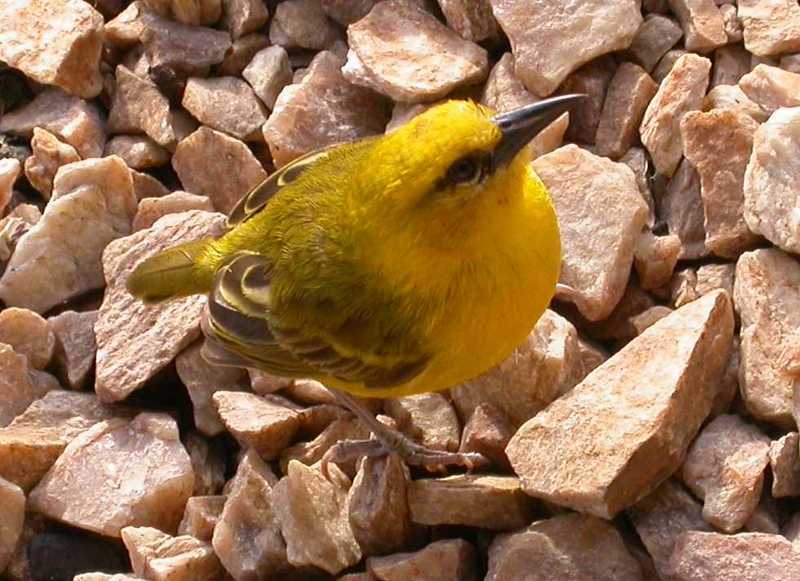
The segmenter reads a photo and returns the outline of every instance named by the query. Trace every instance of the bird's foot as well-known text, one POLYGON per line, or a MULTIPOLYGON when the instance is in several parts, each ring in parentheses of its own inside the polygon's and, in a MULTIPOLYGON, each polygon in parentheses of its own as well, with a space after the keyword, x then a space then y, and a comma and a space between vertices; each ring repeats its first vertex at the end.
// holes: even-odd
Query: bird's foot
POLYGON ((415 443, 398 432, 391 430, 377 435, 376 439, 364 440, 350 440, 339 442, 330 448, 323 457, 321 467, 324 474, 328 474, 328 467, 330 463, 343 463, 363 457, 373 457, 380 456, 395 452, 410 466, 420 466, 431 472, 446 472, 447 467, 453 466, 464 467, 470 472, 489 464, 489 459, 478 453, 451 452, 429 448, 415 443))

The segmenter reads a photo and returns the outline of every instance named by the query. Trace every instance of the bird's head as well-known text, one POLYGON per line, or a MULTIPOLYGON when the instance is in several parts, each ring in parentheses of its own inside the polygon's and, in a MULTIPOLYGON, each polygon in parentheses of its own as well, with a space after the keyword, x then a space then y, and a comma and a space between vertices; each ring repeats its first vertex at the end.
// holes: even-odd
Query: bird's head
POLYGON ((487 108, 469 101, 449 101, 429 109, 378 141, 374 174, 383 181, 381 205, 397 224, 407 223, 411 232, 425 231, 434 244, 462 245, 464 234, 472 234, 490 222, 497 208, 502 215, 504 205, 513 212, 512 198, 523 195, 523 190, 529 182, 530 151, 527 145, 538 133, 579 101, 583 95, 565 95, 545 100, 499 115, 487 108))

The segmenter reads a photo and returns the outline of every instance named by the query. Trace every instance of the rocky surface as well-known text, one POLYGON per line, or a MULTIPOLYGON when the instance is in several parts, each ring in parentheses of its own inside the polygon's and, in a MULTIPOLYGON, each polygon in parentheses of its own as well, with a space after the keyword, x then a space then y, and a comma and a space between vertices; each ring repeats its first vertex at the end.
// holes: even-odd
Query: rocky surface
POLYGON ((0 575, 4 579, 158 580, 209 579, 475 580, 568 579, 794 579, 800 542, 800 450, 798 442, 800 355, 800 207, 796 198, 800 69, 800 7, 792 0, 570 0, 565 2, 497 0, 10 0, 0 5, 0 575), (315 149, 389 132, 447 99, 469 99, 504 113, 551 95, 585 93, 582 103, 551 122, 530 144, 533 166, 552 195, 561 230, 563 287, 521 345, 498 366, 448 391, 364 402, 375 416, 412 440, 443 451, 479 451, 490 463, 478 469, 427 472, 391 454, 323 464, 325 453, 342 440, 366 440, 371 432, 318 381, 213 365, 205 361, 198 322, 206 301, 202 296, 146 306, 128 296, 124 281, 138 261, 168 246, 224 232, 224 214, 276 169, 315 149))

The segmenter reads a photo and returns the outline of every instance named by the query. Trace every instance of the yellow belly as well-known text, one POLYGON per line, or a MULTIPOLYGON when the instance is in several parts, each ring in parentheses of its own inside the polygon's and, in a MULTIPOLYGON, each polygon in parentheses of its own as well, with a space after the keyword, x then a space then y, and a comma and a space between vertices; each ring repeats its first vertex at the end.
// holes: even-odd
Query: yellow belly
POLYGON ((448 296, 437 324, 430 329, 428 341, 434 355, 423 372, 405 384, 385 389, 370 389, 329 378, 322 379, 332 386, 361 396, 387 398, 446 389, 475 377, 504 360, 527 336, 551 301, 559 275, 560 261, 560 241, 555 214, 547 195, 537 178, 532 185, 530 194, 510 216, 507 226, 487 233, 487 240, 480 242, 486 249, 482 264, 474 270, 475 274, 458 287, 458 291, 448 296))

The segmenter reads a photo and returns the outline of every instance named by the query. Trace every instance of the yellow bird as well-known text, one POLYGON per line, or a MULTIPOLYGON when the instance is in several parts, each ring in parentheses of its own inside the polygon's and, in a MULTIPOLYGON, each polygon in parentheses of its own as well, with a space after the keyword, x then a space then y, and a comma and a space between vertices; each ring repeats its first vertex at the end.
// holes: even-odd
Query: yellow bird
POLYGON ((483 456, 426 449, 380 423, 354 396, 387 398, 445 389, 472 378, 503 360, 524 340, 553 297, 559 275, 560 241, 555 212, 545 187, 531 169, 528 143, 537 133, 583 97, 566 94, 499 115, 468 101, 450 101, 425 111, 393 133, 315 151, 281 168, 243 198, 229 217, 229 231, 221 237, 178 246, 141 262, 127 281, 129 292, 149 303, 199 293, 210 295, 202 326, 207 339, 204 354, 213 363, 257 368, 280 376, 316 379, 325 385, 372 430, 377 439, 336 445, 327 458, 337 460, 357 453, 378 454, 396 450, 411 464, 429 466, 483 464, 483 456))

